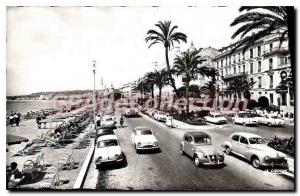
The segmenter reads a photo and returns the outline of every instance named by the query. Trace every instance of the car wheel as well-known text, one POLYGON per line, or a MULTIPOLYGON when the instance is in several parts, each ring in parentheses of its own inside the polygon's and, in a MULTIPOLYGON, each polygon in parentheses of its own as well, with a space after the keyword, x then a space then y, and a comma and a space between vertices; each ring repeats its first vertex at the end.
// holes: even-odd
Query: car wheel
POLYGON ((231 153, 231 149, 227 146, 225 146, 225 153, 228 155, 232 154, 231 153))
POLYGON ((246 126, 246 124, 247 123, 243 122, 243 126, 246 126))
POLYGON ((260 162, 258 158, 257 157, 253 157, 251 161, 254 168, 259 168, 260 166, 260 162))
POLYGON ((195 165, 198 167, 200 167, 200 163, 201 165, 199 157, 196 155, 195 154, 194 161, 195 165))

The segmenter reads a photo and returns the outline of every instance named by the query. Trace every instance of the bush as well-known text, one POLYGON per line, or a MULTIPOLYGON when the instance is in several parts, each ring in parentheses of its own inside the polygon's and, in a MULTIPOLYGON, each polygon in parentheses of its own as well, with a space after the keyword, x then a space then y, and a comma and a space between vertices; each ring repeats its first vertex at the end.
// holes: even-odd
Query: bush
POLYGON ((255 107, 258 107, 258 102, 255 100, 251 99, 248 103, 247 105, 247 109, 253 110, 255 107))
POLYGON ((272 140, 269 141, 267 145, 272 148, 276 150, 284 153, 294 157, 295 149, 295 144, 294 137, 286 138, 279 138, 275 136, 272 140))

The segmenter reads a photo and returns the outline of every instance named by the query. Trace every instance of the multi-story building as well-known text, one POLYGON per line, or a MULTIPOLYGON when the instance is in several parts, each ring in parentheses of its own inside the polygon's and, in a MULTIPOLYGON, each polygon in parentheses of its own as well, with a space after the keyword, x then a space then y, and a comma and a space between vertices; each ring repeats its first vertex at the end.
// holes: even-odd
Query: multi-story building
POLYGON ((248 79, 254 83, 253 87, 248 91, 239 94, 238 97, 243 99, 247 92, 251 99, 257 100, 261 97, 264 97, 268 99, 270 105, 285 106, 287 105, 287 97, 293 100, 293 92, 288 97, 286 92, 277 93, 276 88, 281 81, 281 74, 285 73, 289 74, 291 70, 290 57, 288 45, 288 41, 284 40, 280 48, 280 33, 277 32, 272 35, 258 41, 244 52, 243 51, 244 47, 240 47, 232 53, 231 51, 235 44, 232 44, 219 50, 219 54, 215 56, 214 65, 219 71, 222 80, 218 81, 221 91, 225 92, 225 98, 233 98, 233 95, 225 90, 228 85, 228 81, 234 77, 244 74, 248 76, 248 79))

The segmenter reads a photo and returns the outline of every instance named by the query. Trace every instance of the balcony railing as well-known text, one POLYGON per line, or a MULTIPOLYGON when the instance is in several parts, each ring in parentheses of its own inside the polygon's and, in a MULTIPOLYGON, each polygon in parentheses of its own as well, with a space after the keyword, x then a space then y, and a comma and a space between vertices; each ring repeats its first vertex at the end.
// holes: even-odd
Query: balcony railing
POLYGON ((288 53, 289 51, 288 47, 282 47, 278 48, 280 47, 274 47, 276 48, 272 48, 265 50, 264 51, 264 55, 269 55, 277 53, 288 53))

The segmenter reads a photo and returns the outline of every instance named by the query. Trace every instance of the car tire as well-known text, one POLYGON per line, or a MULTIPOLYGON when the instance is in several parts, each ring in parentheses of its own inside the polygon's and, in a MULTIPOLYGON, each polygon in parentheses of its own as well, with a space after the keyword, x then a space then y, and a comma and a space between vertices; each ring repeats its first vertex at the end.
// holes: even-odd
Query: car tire
POLYGON ((227 155, 230 155, 231 153, 231 149, 227 146, 225 146, 225 150, 224 150, 227 155))
POLYGON ((200 161, 199 157, 196 155, 194 157, 194 162, 196 167, 200 167, 201 164, 200 161))
POLYGON ((252 166, 257 169, 260 168, 260 161, 255 155, 251 160, 252 166))

